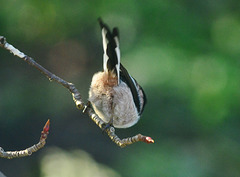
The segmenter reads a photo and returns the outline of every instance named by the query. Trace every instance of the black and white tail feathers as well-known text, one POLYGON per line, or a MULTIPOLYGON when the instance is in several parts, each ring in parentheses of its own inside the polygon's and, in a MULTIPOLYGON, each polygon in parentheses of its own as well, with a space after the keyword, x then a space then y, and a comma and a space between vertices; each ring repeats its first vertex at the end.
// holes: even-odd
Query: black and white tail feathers
POLYGON ((110 30, 108 26, 99 18, 99 23, 101 27, 102 31, 103 44, 104 54, 103 59, 104 57, 103 67, 106 72, 112 71, 117 75, 118 79, 118 85, 120 82, 120 80, 127 84, 131 91, 135 105, 137 109, 138 114, 141 115, 144 109, 147 99, 146 101, 146 96, 142 88, 137 82, 127 71, 121 63, 120 65, 120 58, 119 37, 119 33, 117 28, 115 27, 112 32, 110 30))
POLYGON ((120 73, 120 57, 119 38, 119 33, 117 28, 113 28, 113 31, 111 32, 108 26, 99 18, 98 20, 102 30, 103 46, 104 52, 103 59, 104 57, 103 66, 104 71, 108 72, 111 71, 115 73, 117 75, 118 79, 118 83, 119 85, 120 73))

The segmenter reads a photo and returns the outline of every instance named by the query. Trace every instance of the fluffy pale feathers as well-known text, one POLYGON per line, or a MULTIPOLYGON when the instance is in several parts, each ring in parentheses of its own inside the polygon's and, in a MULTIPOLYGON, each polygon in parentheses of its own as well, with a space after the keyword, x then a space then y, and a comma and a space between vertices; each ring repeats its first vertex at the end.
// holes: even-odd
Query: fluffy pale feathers
POLYGON ((103 59, 103 71, 97 73, 93 76, 89 92, 89 99, 95 111, 102 120, 107 123, 111 123, 112 121, 114 127, 119 128, 125 128, 130 127, 137 123, 144 109, 146 101, 146 97, 143 90, 134 78, 130 76, 130 75, 120 62, 119 35, 117 28, 113 28, 113 31, 111 32, 108 26, 99 18, 100 27, 101 26, 103 42, 103 48, 104 52, 103 59))
POLYGON ((109 77, 108 73, 104 72, 97 72, 93 77, 90 90, 89 93, 89 101, 94 104, 92 104, 93 107, 95 111, 101 119, 105 122, 109 122, 112 117, 113 119, 113 126, 117 128, 125 128, 129 127, 133 125, 138 121, 139 117, 136 108, 134 104, 133 99, 128 99, 132 97, 131 92, 128 86, 123 82, 122 82, 117 86, 112 86, 116 83, 114 78, 113 80, 110 79, 109 81, 109 77))

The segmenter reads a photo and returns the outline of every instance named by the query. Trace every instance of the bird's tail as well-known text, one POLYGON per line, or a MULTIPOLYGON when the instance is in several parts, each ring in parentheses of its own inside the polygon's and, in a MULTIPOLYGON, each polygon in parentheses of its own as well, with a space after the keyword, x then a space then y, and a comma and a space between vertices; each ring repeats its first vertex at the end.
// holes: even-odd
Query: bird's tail
POLYGON ((104 71, 108 72, 112 72, 115 73, 118 78, 118 82, 119 84, 120 74, 120 57, 119 38, 119 33, 117 28, 115 27, 112 32, 110 30, 108 26, 99 18, 98 20, 101 28, 102 29, 103 47, 104 51, 103 60, 103 67, 104 71))

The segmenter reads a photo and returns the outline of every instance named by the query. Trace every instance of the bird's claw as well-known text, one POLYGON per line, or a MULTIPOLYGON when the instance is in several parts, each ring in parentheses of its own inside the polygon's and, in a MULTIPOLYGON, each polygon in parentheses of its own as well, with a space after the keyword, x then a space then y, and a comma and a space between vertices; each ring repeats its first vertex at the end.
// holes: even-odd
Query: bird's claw
POLYGON ((89 109, 91 106, 91 102, 89 100, 86 105, 84 107, 82 112, 85 113, 88 107, 89 109))
POLYGON ((104 132, 108 129, 113 126, 113 121, 111 119, 108 123, 104 123, 102 127, 102 132, 104 132))

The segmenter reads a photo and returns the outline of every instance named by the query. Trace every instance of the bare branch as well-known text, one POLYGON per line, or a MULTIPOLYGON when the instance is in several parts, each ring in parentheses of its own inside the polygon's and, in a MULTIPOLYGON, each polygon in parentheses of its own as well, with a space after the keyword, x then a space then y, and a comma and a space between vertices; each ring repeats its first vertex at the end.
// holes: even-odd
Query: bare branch
POLYGON ((35 61, 34 59, 26 55, 7 42, 5 37, 1 36, 0 37, 0 46, 4 48, 14 55, 22 59, 28 63, 30 65, 34 67, 47 77, 50 81, 55 81, 60 84, 66 88, 71 92, 76 105, 79 109, 83 109, 84 105, 84 104, 82 101, 81 96, 77 89, 75 88, 74 84, 68 82, 64 80, 52 73, 36 62, 35 61))
MULTIPOLYGON (((55 81, 63 86, 68 89, 71 93, 73 97, 73 99, 78 109, 82 110, 82 112, 88 114, 91 119, 101 128, 102 128, 105 123, 103 122, 101 118, 99 118, 92 108, 91 108, 83 102, 80 94, 75 85, 64 80, 49 71, 36 62, 34 59, 26 55, 14 47, 10 44, 8 44, 6 40, 7 39, 2 36, 0 36, 0 46, 9 51, 14 55, 17 56, 25 61, 29 64, 37 69, 42 73, 51 81, 55 81)), ((132 144, 139 141, 140 141, 148 143, 154 143, 154 140, 153 140, 149 137, 139 134, 135 136, 123 139, 121 139, 115 134, 115 130, 114 127, 110 127, 110 128, 105 130, 111 140, 119 146, 122 147, 126 147, 124 146, 132 144)))
POLYGON ((33 153, 44 147, 44 146, 46 142, 47 136, 49 133, 50 124, 50 120, 48 120, 45 125, 42 132, 41 131, 41 136, 39 142, 36 144, 24 150, 16 151, 7 151, 5 152, 0 146, 0 156, 1 158, 5 158, 9 159, 18 158, 22 157, 29 156, 33 153))
MULTIPOLYGON (((110 128, 105 130, 108 135, 113 142, 117 144, 117 145, 121 147, 125 147, 125 146, 141 141, 150 144, 150 143, 154 143, 154 140, 150 137, 139 134, 132 137, 124 138, 125 139, 120 139, 115 133, 115 128, 111 126, 110 128)), ((87 107, 85 108, 87 109, 82 111, 88 113, 89 117, 102 129, 105 124, 106 123, 102 121, 94 111, 92 108, 87 107)))

